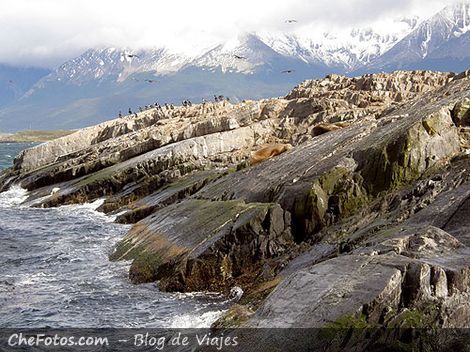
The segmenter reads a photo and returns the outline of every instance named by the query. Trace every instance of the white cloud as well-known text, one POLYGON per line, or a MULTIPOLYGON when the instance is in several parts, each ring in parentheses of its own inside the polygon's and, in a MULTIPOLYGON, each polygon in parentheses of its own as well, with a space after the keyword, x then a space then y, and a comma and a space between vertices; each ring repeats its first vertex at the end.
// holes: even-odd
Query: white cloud
POLYGON ((184 0, 157 1, 151 0, 1 0, 0 11, 0 62, 21 65, 55 66, 67 59, 78 55, 88 48, 108 46, 133 48, 167 46, 175 50, 193 53, 243 32, 268 31, 299 31, 303 28, 325 28, 330 29, 377 23, 384 19, 417 14, 427 17, 455 0, 323 0, 319 1, 305 0, 251 0, 225 1, 203 0, 196 1, 184 0), (284 22, 290 18, 298 19, 298 24, 289 25, 284 22))

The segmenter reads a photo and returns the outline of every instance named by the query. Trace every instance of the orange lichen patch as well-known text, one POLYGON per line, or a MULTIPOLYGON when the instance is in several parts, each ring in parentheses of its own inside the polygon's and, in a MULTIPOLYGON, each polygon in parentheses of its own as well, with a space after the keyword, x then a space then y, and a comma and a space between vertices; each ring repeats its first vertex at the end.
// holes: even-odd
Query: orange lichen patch
POLYGON ((183 253, 188 251, 188 249, 174 245, 174 244, 158 234, 151 229, 145 224, 138 223, 134 225, 129 234, 131 238, 138 235, 139 241, 133 244, 136 246, 145 245, 146 251, 149 253, 154 253, 159 256, 162 261, 169 260, 183 253))
POLYGON ((160 261, 168 260, 188 251, 186 248, 175 245, 151 229, 145 223, 136 223, 131 229, 126 237, 126 239, 117 246, 116 251, 109 257, 113 260, 123 260, 138 259, 145 252, 147 256, 152 255, 158 257, 160 261))

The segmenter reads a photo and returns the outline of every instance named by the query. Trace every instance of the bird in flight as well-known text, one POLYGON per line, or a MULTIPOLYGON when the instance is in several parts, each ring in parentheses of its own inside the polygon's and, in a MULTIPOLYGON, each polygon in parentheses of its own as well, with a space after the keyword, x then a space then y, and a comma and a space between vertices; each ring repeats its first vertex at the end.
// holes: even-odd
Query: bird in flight
POLYGON ((285 73, 289 74, 295 71, 293 70, 283 70, 285 71, 281 71, 281 73, 285 73))
POLYGON ((159 82, 157 80, 149 79, 142 79, 142 80, 132 77, 131 78, 131 79, 137 82, 142 82, 142 81, 150 83, 155 83, 159 82))
POLYGON ((132 58, 134 57, 139 58, 139 56, 135 54, 126 54, 127 57, 132 58))
POLYGON ((234 54, 233 56, 237 59, 244 60, 248 59, 245 57, 234 54))
POLYGON ((298 21, 294 19, 289 19, 284 22, 288 23, 297 23, 298 21))

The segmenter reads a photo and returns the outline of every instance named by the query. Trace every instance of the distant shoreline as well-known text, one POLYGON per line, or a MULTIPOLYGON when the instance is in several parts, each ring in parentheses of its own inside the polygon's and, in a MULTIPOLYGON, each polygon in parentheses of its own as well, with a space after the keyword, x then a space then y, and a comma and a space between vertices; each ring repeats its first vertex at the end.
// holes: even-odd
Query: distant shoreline
POLYGON ((73 133, 73 131, 67 130, 47 131, 49 130, 30 130, 26 131, 21 131, 10 134, 0 134, 0 143, 38 143, 45 142, 65 136, 69 134, 73 133))

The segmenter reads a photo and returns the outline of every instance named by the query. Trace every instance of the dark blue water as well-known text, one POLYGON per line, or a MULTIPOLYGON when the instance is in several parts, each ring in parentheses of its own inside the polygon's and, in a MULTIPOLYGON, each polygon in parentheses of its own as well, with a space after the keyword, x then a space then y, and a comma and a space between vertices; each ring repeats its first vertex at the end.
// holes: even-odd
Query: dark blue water
POLYGON ((23 150, 32 147, 38 143, 0 143, 0 170, 11 166, 13 162, 14 157, 18 154, 23 150))
MULTIPOLYGON (((0 195, 0 327, 208 327, 229 305, 221 297, 204 294, 171 294, 159 292, 155 284, 133 285, 128 280, 129 262, 109 262, 107 258, 117 241, 123 237, 129 227, 113 223, 112 219, 94 210, 100 203, 45 209, 28 208, 20 205, 26 196, 26 191, 16 187, 0 195)), ((5 156, 19 151, 24 145, 0 145, 1 165, 7 165, 12 158, 5 156)))

